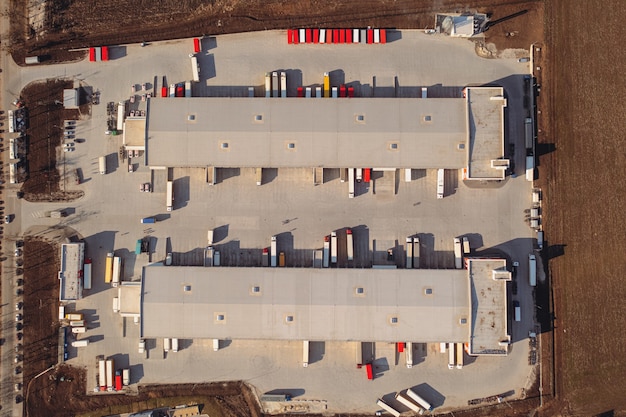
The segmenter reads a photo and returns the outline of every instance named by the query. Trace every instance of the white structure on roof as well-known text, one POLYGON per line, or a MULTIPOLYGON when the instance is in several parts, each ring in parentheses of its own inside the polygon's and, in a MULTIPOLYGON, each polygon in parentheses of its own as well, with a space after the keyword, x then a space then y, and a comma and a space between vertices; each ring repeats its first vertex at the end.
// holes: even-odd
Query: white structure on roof
POLYGON ((60 285, 60 302, 66 302, 75 301, 82 298, 82 276, 84 260, 84 243, 70 243, 61 245, 61 269, 58 274, 60 285))
MULTIPOLYGON (((153 167, 248 167, 291 168, 312 167, 337 168, 365 166, 394 169, 405 168, 425 169, 430 168, 465 169, 465 179, 503 179, 508 161, 503 162, 504 146, 504 109, 506 103, 502 87, 469 87, 464 90, 464 97, 456 99, 444 98, 415 99, 399 98, 352 98, 348 100, 303 100, 297 99, 275 100, 263 98, 184 98, 177 100, 150 100, 145 132, 137 131, 145 140, 147 164, 153 167)), ((138 139, 125 136, 125 142, 137 145, 138 139)))
POLYGON ((79 107, 79 100, 78 89, 73 88, 71 89, 63 89, 63 102, 64 108, 69 109, 75 109, 79 107))
POLYGON ((481 342, 480 348, 471 354, 506 354, 508 344, 506 310, 506 281, 511 275, 498 275, 498 285, 493 284, 494 277, 493 268, 499 269, 507 261, 475 259, 471 264, 472 270, 405 270, 288 268, 221 268, 148 266, 144 268, 141 295, 141 336, 147 338, 173 337, 183 339, 323 340, 328 341, 369 341, 396 342, 400 340, 424 343, 445 341, 459 343, 481 342), (476 298, 471 290, 496 287, 498 297, 476 298))

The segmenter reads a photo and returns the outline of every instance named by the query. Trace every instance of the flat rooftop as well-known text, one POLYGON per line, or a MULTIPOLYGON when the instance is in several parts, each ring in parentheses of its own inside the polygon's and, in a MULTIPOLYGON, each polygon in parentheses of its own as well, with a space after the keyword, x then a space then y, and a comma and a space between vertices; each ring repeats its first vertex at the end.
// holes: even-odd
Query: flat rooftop
POLYGON ((149 99, 148 109, 146 149, 148 165, 174 167, 204 167, 208 166, 237 168, 250 167, 272 168, 291 167, 318 167, 333 168, 356 167, 401 168, 435 168, 458 169, 466 167, 468 139, 466 100, 462 98, 358 98, 318 99, 290 98, 258 98, 203 98, 149 99))
POLYGON ((146 266, 143 273, 141 337, 152 338, 173 337, 185 339, 239 339, 276 340, 418 342, 469 342, 470 289, 466 270, 411 270, 275 268, 146 266))
POLYGON ((140 317, 141 299, 141 282, 127 282, 121 281, 118 290, 119 306, 120 310, 119 312, 122 317, 140 317))
POLYGON ((507 294, 506 285, 511 279, 511 274, 506 267, 506 259, 478 259, 468 258, 467 261, 470 280, 472 301, 470 355, 506 355, 508 351, 507 345, 510 341, 510 335, 508 330, 507 309, 507 294))
POLYGON ((61 270, 59 271, 60 289, 60 301, 74 301, 82 298, 82 286, 81 282, 84 259, 84 243, 61 244, 61 270))
POLYGON ((504 159, 504 109, 507 105, 503 87, 466 87, 465 92, 467 103, 469 128, 469 146, 467 168, 468 166, 467 179, 481 179, 496 180, 505 178, 505 169, 494 169, 492 161, 504 159))
POLYGON ((134 116, 132 117, 127 117, 124 123, 123 138, 123 142, 126 148, 130 150, 143 150, 145 146, 146 128, 146 118, 134 116))

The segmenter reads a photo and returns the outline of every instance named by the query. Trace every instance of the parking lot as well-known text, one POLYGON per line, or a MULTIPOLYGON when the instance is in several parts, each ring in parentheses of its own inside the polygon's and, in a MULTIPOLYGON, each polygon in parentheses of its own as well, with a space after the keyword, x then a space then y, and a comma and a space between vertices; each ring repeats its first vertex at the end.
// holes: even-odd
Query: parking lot
MULTIPOLYGON (((106 63, 87 62, 21 70, 24 82, 63 74, 75 77, 100 92, 100 104, 92 106, 92 115, 76 122, 71 151, 62 152, 60 169, 65 173, 66 187, 84 190, 84 197, 74 202, 48 204, 21 202, 16 218, 25 234, 40 226, 74 228, 86 243, 86 257, 93 259, 93 288, 73 307, 86 315, 90 345, 78 351, 71 347, 69 363, 88 367, 87 390, 96 386, 94 359, 99 354, 115 357, 118 366, 131 366, 132 383, 217 381, 239 379, 250 382, 260 393, 281 389, 293 393, 296 400, 312 400, 304 405, 310 412, 373 412, 376 400, 412 386, 439 408, 466 406, 468 400, 513 391, 516 398, 533 380, 533 369, 528 366, 528 332, 533 329, 533 303, 526 260, 533 247, 533 233, 528 226, 526 211, 531 205, 531 184, 521 175, 496 184, 464 184, 459 171, 447 170, 445 198, 436 199, 437 170, 413 170, 411 182, 404 182, 404 173, 376 172, 371 183, 357 183, 355 199, 348 199, 348 184, 340 182, 338 170, 325 170, 323 184, 314 187, 312 168, 264 170, 263 184, 257 187, 254 169, 219 169, 216 185, 208 185, 204 168, 178 168, 150 171, 141 157, 133 158, 134 173, 118 155, 122 136, 107 135, 106 103, 129 99, 132 84, 160 85, 163 74, 170 83, 190 79, 189 52, 192 40, 125 46, 125 55, 106 63), (201 265, 209 228, 214 230, 215 248, 222 253, 222 266, 261 266, 263 248, 270 245, 270 236, 278 236, 278 249, 286 253, 286 267, 312 265, 313 250, 321 248, 325 234, 347 228, 354 230, 356 268, 386 262, 387 249, 394 249, 395 263, 402 266, 402 244, 407 236, 420 236, 423 266, 434 269, 454 268, 453 237, 466 234, 476 255, 496 254, 520 263, 517 281, 523 321, 511 324, 512 346, 508 357, 467 358, 463 370, 447 370, 447 354, 438 353, 439 343, 417 344, 413 368, 408 370, 393 344, 376 343, 374 353, 377 376, 372 384, 355 364, 353 343, 312 343, 310 366, 301 367, 302 342, 225 341, 221 350, 213 352, 211 341, 181 340, 180 352, 164 354, 162 340, 147 340, 146 355, 138 354, 139 326, 112 313, 112 299, 118 292, 103 282, 105 255, 112 250, 124 260, 123 280, 139 280, 144 265, 163 260, 170 251, 175 265, 201 265), (174 208, 166 212, 165 191, 166 176, 174 181, 174 208), (134 255, 135 242, 146 235, 151 237, 150 254, 134 255), (69 215, 60 219, 44 216, 46 211, 65 209, 69 215), (99 173, 98 158, 106 155, 106 176, 99 173), (81 171, 80 186, 70 180, 77 169, 81 171), (156 216, 155 224, 141 224, 141 218, 156 216), (140 192, 140 184, 151 183, 151 192, 140 192)), ((246 95, 250 85, 260 97, 266 71, 287 70, 290 96, 298 85, 321 84, 323 72, 331 72, 331 83, 355 83, 358 96, 416 96, 425 85, 433 96, 454 97, 464 85, 503 84, 508 97, 507 138, 520 144, 515 156, 520 173, 523 167, 522 80, 529 67, 515 59, 487 60, 476 57, 472 42, 404 30, 400 38, 386 45, 288 46, 281 31, 205 38, 200 63, 202 81, 193 87, 194 96, 246 95)), ((130 108, 145 111, 148 103, 138 99, 130 108)))

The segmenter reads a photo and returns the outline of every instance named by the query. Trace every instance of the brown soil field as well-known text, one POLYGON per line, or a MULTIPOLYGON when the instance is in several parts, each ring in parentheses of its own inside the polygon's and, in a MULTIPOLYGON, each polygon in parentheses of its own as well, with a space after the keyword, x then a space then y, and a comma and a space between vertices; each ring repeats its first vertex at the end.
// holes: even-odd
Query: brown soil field
POLYGON ((544 415, 605 416, 626 416, 626 355, 624 307, 626 284, 621 269, 624 265, 626 242, 621 232, 626 229, 626 218, 622 215, 626 202, 626 180, 621 175, 626 159, 623 149, 624 133, 623 99, 626 95, 626 84, 623 79, 623 69, 626 65, 626 52, 622 39, 613 29, 622 28, 626 13, 623 0, 612 0, 603 2, 546 0, 546 16, 547 58, 544 64, 538 109, 542 110, 540 117, 539 149, 546 151, 539 159, 539 184, 545 192, 543 219, 546 238, 551 284, 550 297, 554 307, 555 389, 559 406, 547 409, 544 415))

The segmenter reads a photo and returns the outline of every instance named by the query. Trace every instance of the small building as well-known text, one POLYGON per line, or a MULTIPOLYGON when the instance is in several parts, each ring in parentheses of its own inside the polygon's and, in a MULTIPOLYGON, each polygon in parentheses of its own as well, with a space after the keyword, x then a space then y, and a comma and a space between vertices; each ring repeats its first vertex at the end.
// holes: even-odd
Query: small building
POLYGON ((60 302, 66 302, 75 301, 82 298, 82 269, 84 261, 84 243, 74 243, 62 244, 61 249, 61 269, 58 274, 60 285, 60 302))
POLYGON ((469 14, 448 13, 444 14, 437 14, 435 24, 439 31, 452 37, 463 37, 468 38, 479 34, 483 31, 485 23, 487 22, 487 16, 484 14, 469 14))
POLYGON ((79 98, 78 89, 72 88, 74 89, 63 89, 63 104, 65 109, 77 109, 79 106, 79 98))

